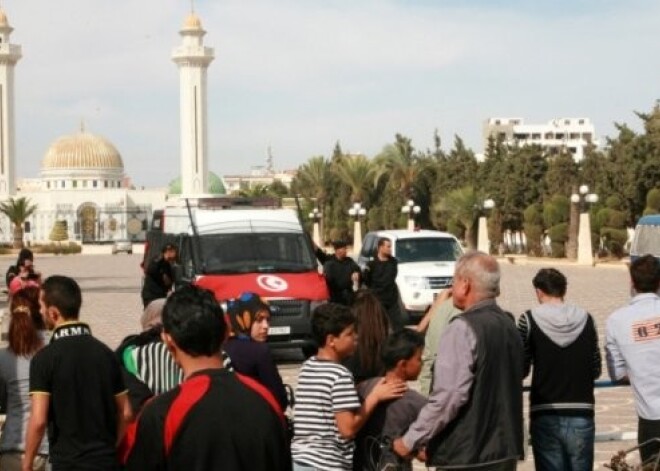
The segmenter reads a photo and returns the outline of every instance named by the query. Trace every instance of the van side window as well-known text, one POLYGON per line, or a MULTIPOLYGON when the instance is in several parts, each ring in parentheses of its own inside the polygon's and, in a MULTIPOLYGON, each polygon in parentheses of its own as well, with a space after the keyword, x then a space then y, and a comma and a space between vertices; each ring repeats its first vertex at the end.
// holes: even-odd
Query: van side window
POLYGON ((365 258, 372 257, 374 253, 376 237, 372 234, 368 234, 365 238, 360 255, 365 258))

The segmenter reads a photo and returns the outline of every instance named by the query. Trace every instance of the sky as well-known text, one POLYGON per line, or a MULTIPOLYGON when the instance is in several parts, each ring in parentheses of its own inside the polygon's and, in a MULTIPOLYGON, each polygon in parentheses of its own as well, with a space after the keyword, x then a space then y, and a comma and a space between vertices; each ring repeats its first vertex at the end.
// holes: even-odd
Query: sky
MULTIPOLYGON (((483 152, 482 123, 489 117, 521 117, 530 123, 543 123, 558 117, 589 117, 599 136, 615 135, 615 121, 641 128, 634 111, 649 111, 660 97, 660 2, 654 0, 397 0, 194 0, 194 8, 207 32, 204 44, 215 49, 215 58, 208 70, 209 169, 220 175, 248 173, 253 166, 264 165, 270 145, 276 169, 295 169, 314 155, 330 155, 338 140, 344 151, 374 156, 399 133, 409 136, 420 151, 433 147, 433 130, 438 129, 445 149, 450 148, 457 134, 476 152, 483 152)), ((17 176, 38 177, 41 161, 51 143, 60 136, 77 133, 83 120, 87 131, 108 138, 122 154, 126 172, 137 185, 162 187, 179 175, 179 86, 177 66, 171 61, 172 49, 180 43, 179 30, 191 8, 191 0, 0 0, 13 30, 11 42, 22 46, 23 56, 15 70, 15 101, 17 176)))

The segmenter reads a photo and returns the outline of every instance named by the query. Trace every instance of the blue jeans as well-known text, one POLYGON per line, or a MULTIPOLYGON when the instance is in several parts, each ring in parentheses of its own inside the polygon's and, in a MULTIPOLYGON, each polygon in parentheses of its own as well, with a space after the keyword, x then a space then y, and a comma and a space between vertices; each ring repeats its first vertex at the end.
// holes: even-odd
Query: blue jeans
POLYGON ((531 419, 531 438, 536 471, 593 471, 595 426, 593 418, 585 417, 543 415, 531 419))

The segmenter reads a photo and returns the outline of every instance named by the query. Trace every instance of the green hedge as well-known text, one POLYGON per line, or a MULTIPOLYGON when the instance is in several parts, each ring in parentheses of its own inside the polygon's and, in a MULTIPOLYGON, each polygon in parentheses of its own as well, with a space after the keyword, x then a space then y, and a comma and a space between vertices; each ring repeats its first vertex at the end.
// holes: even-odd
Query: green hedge
POLYGON ((55 254, 77 254, 82 252, 82 246, 77 244, 73 242, 58 244, 60 243, 53 243, 42 245, 34 245, 30 248, 36 253, 44 254, 48 253, 55 254))

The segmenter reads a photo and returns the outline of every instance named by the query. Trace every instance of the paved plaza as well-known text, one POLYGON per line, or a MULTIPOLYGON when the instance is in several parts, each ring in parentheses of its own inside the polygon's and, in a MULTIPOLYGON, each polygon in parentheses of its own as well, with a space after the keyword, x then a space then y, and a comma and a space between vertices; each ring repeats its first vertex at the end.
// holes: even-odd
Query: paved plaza
MULTIPOLYGON (((82 319, 91 325, 93 333, 112 348, 116 347, 123 337, 139 330, 139 318, 142 308, 139 294, 141 283, 140 254, 126 255, 113 255, 36 256, 36 268, 45 275, 64 274, 76 278, 83 289, 83 308, 82 319)), ((569 282, 567 300, 584 307, 593 314, 597 322, 602 347, 604 339, 604 323, 608 315, 617 307, 627 302, 630 294, 630 285, 626 267, 622 264, 600 265, 593 267, 582 267, 558 261, 554 266, 566 274, 569 282)), ((536 303, 532 290, 531 279, 539 268, 552 265, 550 261, 531 261, 523 258, 501 260, 502 272, 502 291, 499 301, 500 305, 517 316, 523 311, 536 303)), ((628 435, 636 430, 636 418, 631 390, 627 387, 598 389, 596 399, 597 434, 601 436, 622 434, 628 435)), ((296 351, 277 352, 281 371, 285 382, 295 386, 302 356, 296 351)), ((611 441, 596 443, 596 469, 604 469, 601 464, 608 460, 616 450, 628 448, 636 444, 632 441, 611 441)), ((0 269, 3 274, 9 265, 15 261, 15 257, 3 256, 0 260, 0 269)), ((519 469, 532 471, 533 465, 529 458, 519 469)), ((603 364, 603 380, 608 378, 603 364)))

